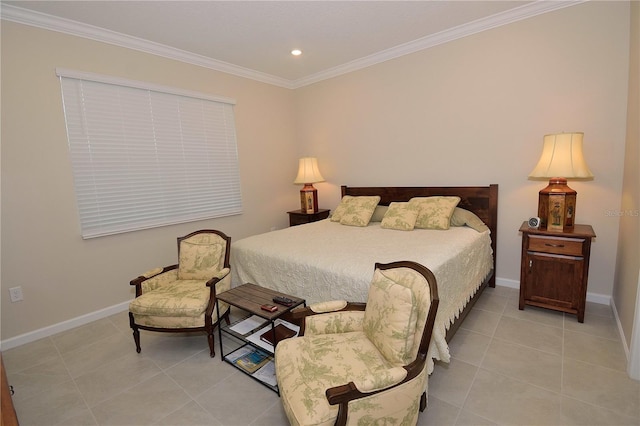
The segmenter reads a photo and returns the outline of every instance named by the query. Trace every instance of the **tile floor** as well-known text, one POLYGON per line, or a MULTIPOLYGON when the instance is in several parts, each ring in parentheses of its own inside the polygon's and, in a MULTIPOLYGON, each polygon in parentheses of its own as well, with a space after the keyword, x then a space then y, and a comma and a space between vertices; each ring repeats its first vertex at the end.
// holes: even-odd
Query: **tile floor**
MULTIPOLYGON (((517 309, 517 290, 499 287, 486 290, 451 343, 451 364, 438 363, 429 381, 429 407, 418 419, 421 425, 640 425, 640 382, 628 379, 623 348, 610 308, 602 305, 588 304, 585 323, 579 324, 574 316, 528 307, 523 312, 517 309)), ((136 354, 126 312, 7 351, 3 355, 9 381, 16 391, 14 402, 21 425, 259 425, 287 425, 278 395, 216 358, 210 359, 204 335, 178 335, 142 332, 142 354, 136 354)))

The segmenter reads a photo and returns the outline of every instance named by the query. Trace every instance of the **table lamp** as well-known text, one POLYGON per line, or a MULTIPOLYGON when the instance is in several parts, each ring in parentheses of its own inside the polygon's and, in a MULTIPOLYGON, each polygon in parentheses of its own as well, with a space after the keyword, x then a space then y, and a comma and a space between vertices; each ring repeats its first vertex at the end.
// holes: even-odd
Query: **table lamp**
POLYGON ((304 184, 304 187, 300 190, 301 210, 307 213, 318 213, 318 202, 317 189, 313 187, 313 183, 321 182, 325 181, 319 171, 317 159, 313 157, 305 157, 299 159, 299 167, 298 174, 293 184, 304 184))
POLYGON ((541 227, 553 231, 568 231, 573 229, 575 217, 577 192, 567 186, 567 178, 592 178, 593 176, 586 163, 583 154, 583 133, 562 133, 545 135, 543 141, 543 150, 539 161, 533 171, 529 174, 529 178, 549 178, 549 185, 539 192, 538 214, 541 227))

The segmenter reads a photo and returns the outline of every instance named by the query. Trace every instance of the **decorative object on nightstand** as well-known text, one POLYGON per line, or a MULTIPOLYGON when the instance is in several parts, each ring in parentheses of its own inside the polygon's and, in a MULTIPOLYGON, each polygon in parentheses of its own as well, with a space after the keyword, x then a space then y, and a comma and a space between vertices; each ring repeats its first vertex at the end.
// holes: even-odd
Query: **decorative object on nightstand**
POLYGON ((591 226, 578 224, 574 225, 571 230, 563 231, 553 231, 531 228, 528 222, 524 222, 519 230, 522 234, 520 289, 519 309, 523 310, 526 305, 541 307, 569 313, 576 314, 579 322, 584 322, 585 307, 590 255, 591 240, 596 236, 591 226))
POLYGON ((301 210, 307 213, 318 213, 318 202, 317 189, 313 187, 313 183, 316 183, 325 181, 319 171, 317 159, 313 157, 304 157, 299 160, 299 167, 298 174, 293 184, 304 184, 304 187, 300 190, 301 210))
POLYGON ((308 213, 304 210, 296 210, 287 212, 289 216, 290 226, 294 226, 309 223, 314 222, 325 219, 329 216, 330 210, 326 209, 318 209, 317 213, 308 213))
POLYGON ((545 228, 549 231, 568 231, 574 227, 577 192, 567 186, 567 178, 580 179, 594 178, 586 163, 583 154, 583 133, 561 133, 545 135, 543 141, 543 151, 539 161, 533 171, 529 174, 529 178, 549 178, 549 185, 539 192, 538 216, 541 220, 540 227, 545 228))

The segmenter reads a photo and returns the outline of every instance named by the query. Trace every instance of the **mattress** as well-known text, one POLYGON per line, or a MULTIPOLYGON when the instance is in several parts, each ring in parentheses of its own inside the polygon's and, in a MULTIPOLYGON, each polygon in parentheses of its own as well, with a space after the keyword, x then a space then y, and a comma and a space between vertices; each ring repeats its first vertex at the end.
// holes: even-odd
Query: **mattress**
POLYGON ((320 221, 253 236, 231 243, 232 287, 249 282, 305 299, 308 304, 317 302, 341 299, 353 302, 366 302, 375 262, 385 263, 407 260, 419 263, 430 269, 436 277, 440 302, 429 352, 428 371, 432 372, 434 359, 448 362, 450 358, 448 346, 445 339, 446 331, 491 271, 493 263, 489 231, 481 233, 467 227, 452 227, 448 230, 415 229, 411 231, 401 231, 381 228, 379 221, 364 227, 345 226, 327 219, 320 221))

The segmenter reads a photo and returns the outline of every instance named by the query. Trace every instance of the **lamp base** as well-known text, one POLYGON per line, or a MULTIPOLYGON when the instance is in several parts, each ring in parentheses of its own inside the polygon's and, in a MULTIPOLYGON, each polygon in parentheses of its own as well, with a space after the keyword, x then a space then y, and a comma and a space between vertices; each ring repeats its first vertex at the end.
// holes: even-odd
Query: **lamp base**
POLYGON ((541 220, 541 227, 551 231, 557 231, 561 232, 573 229, 575 216, 577 192, 569 187, 565 178, 550 178, 548 186, 539 192, 539 196, 538 215, 541 220))
POLYGON ((300 190, 301 210, 307 213, 318 213, 318 204, 317 189, 311 184, 305 184, 303 188, 300 190))

